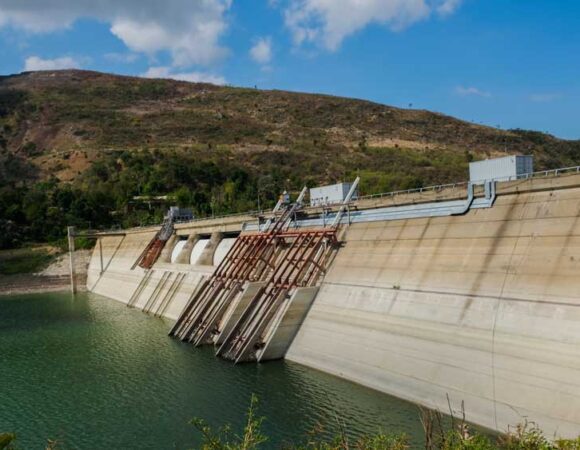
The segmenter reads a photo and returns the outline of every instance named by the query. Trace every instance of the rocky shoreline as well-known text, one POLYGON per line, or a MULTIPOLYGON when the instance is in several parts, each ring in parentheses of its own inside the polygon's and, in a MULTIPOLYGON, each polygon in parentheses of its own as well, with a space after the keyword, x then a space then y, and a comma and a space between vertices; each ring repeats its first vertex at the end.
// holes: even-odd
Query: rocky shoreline
MULTIPOLYGON (((58 257, 51 265, 41 272, 28 274, 6 275, 0 275, 0 296, 7 295, 26 294, 48 292, 57 292, 70 290, 70 283, 68 254, 63 254, 58 257)), ((80 250, 75 253, 75 266, 77 290, 82 291, 86 290, 86 278, 91 251, 87 250, 80 250)))
POLYGON ((8 295, 33 293, 50 292, 65 291, 70 289, 70 278, 67 276, 46 276, 34 274, 18 274, 20 275, 0 276, 0 295, 8 295))

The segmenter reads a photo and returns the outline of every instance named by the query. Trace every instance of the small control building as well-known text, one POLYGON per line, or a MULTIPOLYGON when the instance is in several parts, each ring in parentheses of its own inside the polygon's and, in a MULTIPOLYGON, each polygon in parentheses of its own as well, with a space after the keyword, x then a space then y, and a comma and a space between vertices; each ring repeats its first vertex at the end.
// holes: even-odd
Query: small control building
POLYGON ((533 173, 533 155, 513 155, 505 157, 490 159, 469 163, 470 179, 471 184, 484 184, 485 181, 495 180, 506 181, 515 180, 526 177, 533 173))
MULTIPOLYGON (((342 203, 352 187, 352 183, 341 182, 337 184, 312 188, 310 190, 310 206, 324 206, 338 204, 342 203)), ((351 199, 355 201, 358 197, 358 190, 356 190, 351 199)))
POLYGON ((169 215, 173 220, 173 222, 184 222, 193 220, 194 216, 192 210, 187 208, 182 208, 175 206, 171 206, 169 211, 169 215))

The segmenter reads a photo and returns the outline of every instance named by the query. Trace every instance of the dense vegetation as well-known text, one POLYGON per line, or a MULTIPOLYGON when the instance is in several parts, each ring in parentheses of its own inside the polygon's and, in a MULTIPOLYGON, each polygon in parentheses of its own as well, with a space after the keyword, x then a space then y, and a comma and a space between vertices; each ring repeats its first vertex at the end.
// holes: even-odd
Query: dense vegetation
POLYGON ((175 203, 181 206, 193 206, 197 215, 203 216, 256 208, 259 186, 262 205, 271 204, 283 181, 282 175, 274 173, 268 177, 257 178, 246 171, 232 164, 203 161, 190 156, 173 154, 165 155, 155 152, 114 152, 96 162, 74 183, 59 183, 56 178, 29 184, 4 184, 0 189, 0 248, 16 247, 28 241, 53 242, 62 238, 68 225, 74 225, 80 228, 105 228, 115 226, 128 227, 160 222, 167 205, 175 203), (149 196, 169 194, 169 199, 152 205, 133 199, 138 196, 149 196))
POLYGON ((303 186, 362 177, 361 192, 371 193, 465 180, 468 161, 511 153, 533 153, 539 170, 580 164, 580 141, 563 141, 542 133, 517 130, 504 131, 465 122, 428 111, 404 110, 359 100, 275 91, 264 91, 163 80, 149 80, 78 71, 29 73, 0 79, 0 248, 13 248, 28 242, 50 242, 63 237, 67 225, 98 228, 158 223, 168 204, 191 205, 199 217, 271 206, 280 190, 297 191, 303 186), (167 196, 166 201, 143 201, 143 197, 167 196))
MULTIPOLYGON (((28 241, 41 242, 54 242, 64 236, 67 224, 83 228, 130 227, 160 222, 169 203, 192 207, 196 215, 200 217, 242 211, 257 210, 259 201, 261 208, 272 206, 281 190, 297 191, 305 184, 311 187, 316 184, 316 177, 288 164, 279 165, 277 161, 264 159, 260 165, 265 171, 250 170, 238 164, 229 148, 215 148, 209 154, 199 153, 195 155, 182 151, 115 151, 107 153, 97 160, 72 182, 63 184, 55 177, 32 183, 0 182, 0 227, 4 231, 0 236, 0 248, 14 248, 28 241), (154 201, 155 196, 167 196, 166 201, 154 201)), ((380 171, 370 167, 360 170, 352 169, 344 175, 347 180, 361 174, 363 192, 380 192, 418 187, 435 181, 430 175, 431 169, 436 168, 440 173, 455 172, 459 168, 466 169, 466 156, 441 152, 430 158, 412 153, 403 153, 386 149, 376 153, 376 160, 392 170, 380 171), (413 168, 414 174, 407 173, 413 168)))

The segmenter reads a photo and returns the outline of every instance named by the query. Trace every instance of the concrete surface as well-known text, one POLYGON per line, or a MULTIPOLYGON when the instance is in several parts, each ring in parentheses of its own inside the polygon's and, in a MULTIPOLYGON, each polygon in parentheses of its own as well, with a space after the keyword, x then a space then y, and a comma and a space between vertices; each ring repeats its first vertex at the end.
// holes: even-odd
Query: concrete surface
POLYGON ((456 410, 464 400, 467 419, 499 431, 527 419, 536 421, 548 435, 578 436, 580 429, 580 188, 499 196, 493 209, 470 211, 466 216, 408 220, 354 225, 346 231, 344 248, 339 251, 314 303, 286 357, 292 360, 422 404, 448 412, 447 394, 456 410))
POLYGON ((183 264, 189 264, 190 262, 191 253, 196 243, 199 241, 200 237, 197 233, 189 235, 185 244, 183 248, 177 258, 176 263, 183 264))
MULTIPOLYGON (((468 420, 500 431, 527 418, 536 421, 548 435, 573 436, 580 435, 580 175, 497 184, 498 200, 492 209, 473 210, 462 216, 356 224, 341 232, 344 240, 286 356, 292 360, 409 400, 447 412, 447 394, 456 410, 464 400, 468 420)), ((90 290, 127 303, 145 276, 145 270, 131 267, 157 229, 128 230, 126 237, 102 237, 105 272, 100 276, 98 252, 92 255, 87 285, 90 290)), ((159 292, 152 307, 154 312, 167 300, 164 316, 176 319, 203 276, 211 274, 213 265, 173 264, 158 262, 134 304, 142 309, 157 287, 159 292), (174 281, 180 273, 184 280, 176 292, 170 293, 171 281, 161 288, 161 279, 167 271, 174 281)), ((459 188, 443 192, 432 192, 366 200, 353 207, 368 208, 465 197, 459 188)), ((178 225, 177 233, 183 235, 239 231, 244 220, 252 218, 240 216, 178 225)))
POLYGON ((256 296, 259 291, 266 286, 266 282, 252 282, 250 283, 246 283, 241 292, 239 292, 227 311, 226 311, 219 327, 221 331, 219 335, 216 338, 215 344, 220 346, 229 335, 239 319, 249 304, 256 296))
POLYGON ((218 247, 224 235, 220 232, 215 232, 211 234, 211 237, 208 243, 203 250, 196 263, 197 264, 207 266, 212 266, 213 264, 214 254, 218 247))
POLYGON ((291 296, 280 309, 266 333, 265 346, 257 352, 257 359, 259 362, 284 358, 303 321, 307 314, 311 305, 319 290, 317 286, 297 288, 291 296))
MULTIPOLYGON (((131 270, 132 265, 155 234, 155 231, 140 233, 129 233, 125 236, 113 236, 100 238, 102 242, 104 266, 106 270, 100 275, 100 260, 98 246, 96 246, 89 266, 87 284, 88 290, 122 302, 128 303, 146 274, 146 270, 139 267, 131 270)), ((149 280, 133 303, 133 307, 141 309, 148 305, 147 311, 155 313, 169 294, 173 297, 165 309, 164 317, 176 319, 202 277, 212 272, 213 267, 192 266, 188 264, 172 264, 159 261, 154 266, 149 280), (173 282, 178 274, 186 274, 176 292, 170 292, 173 282), (171 278, 165 285, 161 286, 163 276, 166 272, 170 273, 171 278), (147 304, 158 286, 160 288, 155 300, 147 304)))

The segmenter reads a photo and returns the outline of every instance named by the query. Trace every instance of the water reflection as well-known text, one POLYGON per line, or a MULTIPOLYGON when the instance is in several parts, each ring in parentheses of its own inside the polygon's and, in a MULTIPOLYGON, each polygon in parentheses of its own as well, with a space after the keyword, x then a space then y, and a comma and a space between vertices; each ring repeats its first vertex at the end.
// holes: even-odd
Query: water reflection
POLYGON ((171 323, 162 319, 156 319, 116 302, 97 296, 79 294, 74 299, 68 294, 45 294, 0 298, 0 429, 18 432, 22 448, 41 448, 47 438, 61 439, 67 448, 90 449, 100 448, 147 449, 191 448, 197 441, 197 432, 187 423, 194 417, 201 417, 214 425, 229 423, 241 430, 251 394, 256 393, 260 399, 259 413, 267 417, 263 429, 271 438, 268 447, 276 448, 280 443, 299 440, 322 422, 328 435, 336 433, 341 423, 351 436, 379 430, 405 432, 412 436, 417 447, 422 444, 418 410, 416 406, 300 365, 282 361, 263 364, 235 365, 214 357, 212 348, 198 349, 166 337, 171 323))

